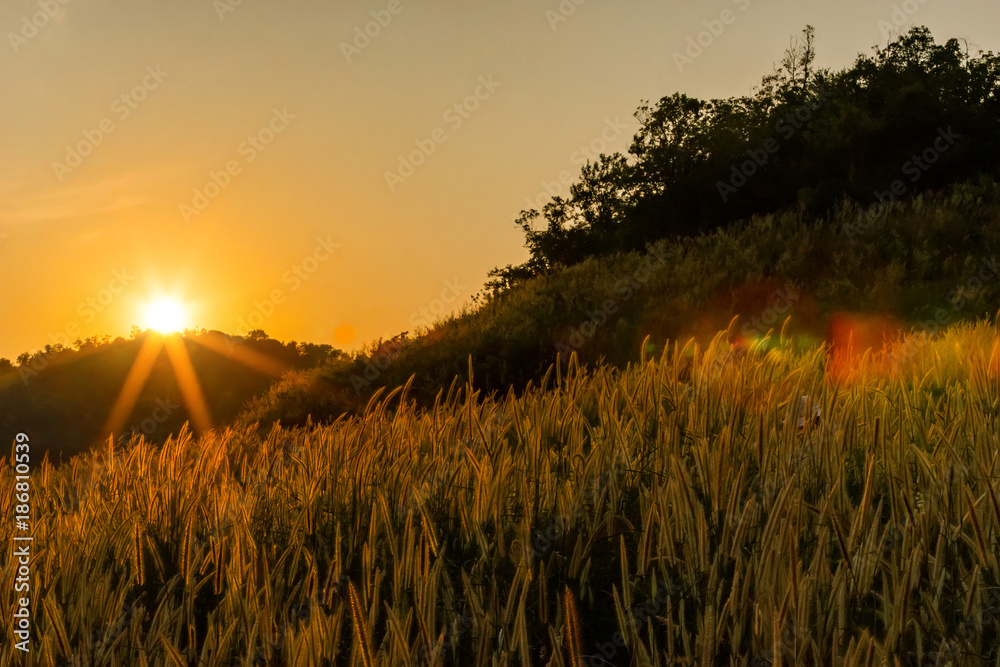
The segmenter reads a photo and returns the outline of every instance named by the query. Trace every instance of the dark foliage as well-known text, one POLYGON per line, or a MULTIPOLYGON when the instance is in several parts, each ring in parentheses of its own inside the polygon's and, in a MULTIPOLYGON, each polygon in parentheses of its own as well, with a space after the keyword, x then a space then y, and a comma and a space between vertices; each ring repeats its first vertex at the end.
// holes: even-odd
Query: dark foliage
POLYGON ((847 200, 864 205, 885 197, 898 181, 896 197, 936 189, 983 174, 997 175, 1000 162, 1000 56, 982 52, 973 55, 957 38, 937 45, 927 28, 916 28, 870 55, 860 55, 851 68, 836 72, 814 69, 814 30, 810 27, 751 96, 703 100, 676 93, 652 105, 645 103, 635 112, 640 127, 627 154, 602 155, 598 162, 586 164, 567 198, 556 197, 540 210, 523 211, 517 222, 524 232, 531 259, 523 265, 494 269, 489 285, 496 294, 530 277, 601 254, 638 250, 656 240, 711 231, 738 219, 790 209, 822 217, 847 200))
MULTIPOLYGON (((16 365, 0 359, 0 432, 10 435, 9 442, 18 431, 30 434, 33 454, 40 459, 46 452, 55 463, 107 439, 112 434, 107 431, 108 420, 145 343, 158 341, 159 335, 147 332, 130 339, 104 337, 77 341, 72 349, 52 344, 35 353, 21 354, 16 365)), ((249 400, 262 393, 286 370, 311 368, 341 354, 328 345, 278 342, 259 330, 242 337, 204 331, 187 333, 179 339, 190 361, 214 425, 226 425, 249 400)), ((160 345, 154 363, 130 413, 115 437, 125 441, 135 432, 160 443, 192 418, 166 348, 160 345)))

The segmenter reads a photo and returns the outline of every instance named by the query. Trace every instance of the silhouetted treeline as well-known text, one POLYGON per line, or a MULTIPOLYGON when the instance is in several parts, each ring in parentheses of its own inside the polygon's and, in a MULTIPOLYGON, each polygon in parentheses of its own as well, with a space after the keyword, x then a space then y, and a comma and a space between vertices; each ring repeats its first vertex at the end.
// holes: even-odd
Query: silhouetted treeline
POLYGON ((817 217, 831 212, 845 199, 867 206, 986 174, 997 175, 1000 162, 1000 57, 980 51, 974 54, 957 38, 939 46, 926 27, 916 28, 870 55, 860 55, 851 68, 839 72, 815 68, 814 30, 810 27, 751 96, 704 100, 677 93, 639 108, 635 117, 642 123, 627 154, 602 155, 600 161, 586 165, 567 197, 556 197, 540 211, 524 210, 517 222, 524 231, 531 258, 523 265, 494 269, 489 286, 497 293, 526 278, 600 254, 637 250, 658 239, 706 232, 736 220, 792 208, 817 217))
MULTIPOLYGON (((53 463, 108 439, 109 418, 133 368, 142 367, 140 351, 148 344, 151 367, 132 408, 113 435, 120 441, 141 433, 148 439, 160 442, 193 418, 179 379, 186 375, 176 369, 160 336, 146 331, 129 340, 107 336, 77 341, 73 348, 49 344, 40 352, 20 354, 16 364, 0 358, 0 431, 10 443, 17 432, 29 433, 36 461, 48 452, 53 463)), ((330 346, 272 340, 263 331, 254 331, 243 337, 202 330, 174 338, 193 369, 213 426, 227 425, 246 402, 263 392, 285 371, 311 368, 342 354, 330 346)))

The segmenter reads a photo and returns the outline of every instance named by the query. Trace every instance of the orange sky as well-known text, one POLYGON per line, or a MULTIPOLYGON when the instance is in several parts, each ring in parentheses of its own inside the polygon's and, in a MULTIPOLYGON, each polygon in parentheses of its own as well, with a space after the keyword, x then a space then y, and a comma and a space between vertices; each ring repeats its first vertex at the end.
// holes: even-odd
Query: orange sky
POLYGON ((885 25, 927 24, 938 38, 967 37, 974 47, 1000 51, 992 1, 910 2, 717 0, 696 3, 592 0, 478 2, 395 0, 356 2, 233 0, 4 0, 0 12, 0 290, 0 357, 11 357, 69 337, 127 333, 151 298, 168 294, 188 304, 190 325, 240 334, 246 322, 279 339, 335 343, 334 331, 355 333, 350 345, 414 329, 432 313, 460 308, 482 286, 488 269, 527 258, 514 218, 532 200, 544 203, 546 186, 565 194, 559 178, 577 174, 590 149, 625 150, 636 127, 632 114, 642 99, 657 99, 678 90, 707 98, 748 93, 806 23, 816 25, 820 66, 842 67, 882 38, 885 25), (706 27, 719 31, 691 63, 676 59, 706 27))

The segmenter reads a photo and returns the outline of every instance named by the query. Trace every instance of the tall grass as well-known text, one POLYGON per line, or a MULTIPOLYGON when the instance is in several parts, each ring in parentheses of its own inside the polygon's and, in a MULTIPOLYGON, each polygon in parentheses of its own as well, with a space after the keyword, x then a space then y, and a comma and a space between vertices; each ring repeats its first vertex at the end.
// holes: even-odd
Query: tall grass
MULTIPOLYGON (((906 339, 893 349, 834 365, 826 348, 799 349, 788 340, 764 341, 746 350, 729 346, 723 333, 708 347, 678 344, 622 370, 554 367, 540 385, 518 395, 484 396, 472 386, 455 383, 426 411, 407 400, 407 386, 372 401, 362 416, 319 427, 226 430, 197 440, 186 432, 158 447, 136 439, 125 449, 106 448, 33 473, 33 665, 429 665, 912 664, 1000 664, 1000 508, 997 470, 1000 405, 1000 337, 994 325, 957 325, 935 340, 906 339)), ((14 561, 3 558, 3 632, 12 637, 14 561)), ((0 510, 13 515, 13 472, 0 469, 0 510)), ((5 641, 0 665, 25 664, 5 641)), ((11 522, 3 521, 0 538, 10 545, 11 522)))

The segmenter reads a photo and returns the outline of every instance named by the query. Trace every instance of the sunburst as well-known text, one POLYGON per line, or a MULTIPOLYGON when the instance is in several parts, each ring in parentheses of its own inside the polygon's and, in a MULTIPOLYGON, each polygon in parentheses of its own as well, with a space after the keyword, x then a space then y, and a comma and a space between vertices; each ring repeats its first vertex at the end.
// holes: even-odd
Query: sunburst
POLYGON ((188 316, 187 309, 179 300, 168 297, 163 297, 150 301, 146 306, 143 314, 145 327, 156 331, 162 334, 168 334, 182 331, 188 324, 188 316))

